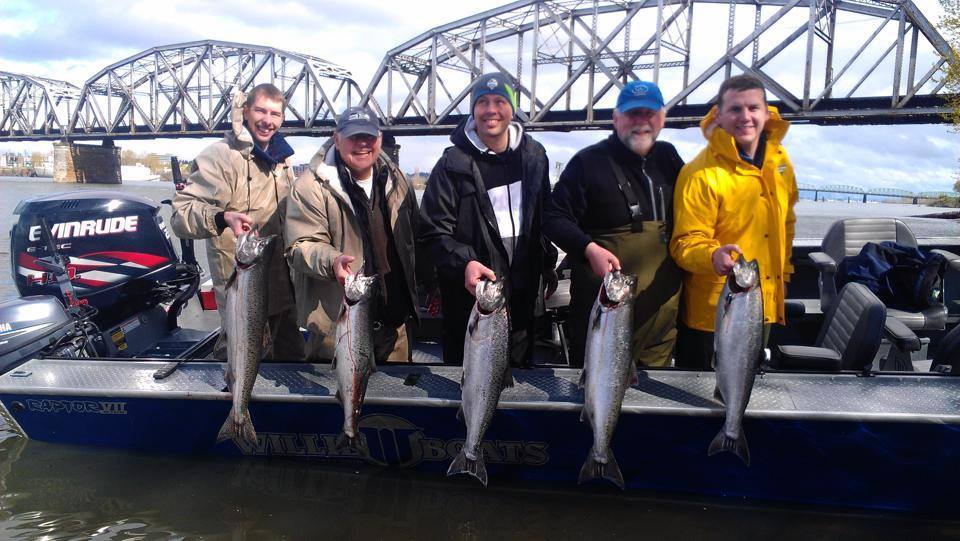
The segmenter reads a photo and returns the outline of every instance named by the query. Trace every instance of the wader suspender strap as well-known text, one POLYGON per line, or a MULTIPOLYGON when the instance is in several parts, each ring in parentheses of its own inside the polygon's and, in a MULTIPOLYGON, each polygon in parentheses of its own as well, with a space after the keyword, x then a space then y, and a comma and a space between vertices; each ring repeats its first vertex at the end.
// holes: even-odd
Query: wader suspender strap
POLYGON ((639 200, 632 186, 626 178, 622 169, 618 163, 609 154, 607 157, 612 170, 617 181, 620 189, 626 200, 631 218, 631 230, 635 232, 643 231, 643 218, 639 200))

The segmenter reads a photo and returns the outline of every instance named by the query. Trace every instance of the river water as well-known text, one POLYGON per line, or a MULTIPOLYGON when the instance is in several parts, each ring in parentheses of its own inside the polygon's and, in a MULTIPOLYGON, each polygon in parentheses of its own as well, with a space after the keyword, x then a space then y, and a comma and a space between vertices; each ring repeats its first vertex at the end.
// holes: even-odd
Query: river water
MULTIPOLYGON (((960 519, 953 517, 922 517, 880 512, 828 509, 727 499, 705 499, 688 495, 623 492, 605 486, 581 488, 554 484, 513 484, 493 479, 486 490, 471 479, 447 479, 435 474, 297 460, 257 458, 227 458, 140 453, 49 444, 22 439, 0 421, 0 539, 407 539, 630 539, 650 536, 660 539, 906 539, 960 538, 960 519)), ((3 205, 0 221, 0 299, 17 296, 10 277, 9 236, 15 203, 25 198, 70 189, 104 189, 100 186, 67 186, 40 179, 0 179, 3 205)), ((799 207, 798 237, 819 238, 836 217, 863 214, 908 216, 926 211, 916 206, 803 202, 799 207)), ((911 217, 908 222, 921 237, 960 237, 960 227, 953 221, 911 217)), ((114 188, 144 195, 158 201, 172 196, 172 185, 152 182, 130 182, 114 188)))

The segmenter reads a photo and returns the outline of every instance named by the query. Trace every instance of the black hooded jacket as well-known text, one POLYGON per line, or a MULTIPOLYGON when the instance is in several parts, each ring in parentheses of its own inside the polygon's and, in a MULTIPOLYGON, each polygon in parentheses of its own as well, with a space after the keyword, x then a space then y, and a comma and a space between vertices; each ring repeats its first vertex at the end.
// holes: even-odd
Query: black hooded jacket
POLYGON ((544 206, 549 195, 548 160, 543 146, 525 134, 521 135, 519 145, 505 152, 518 152, 521 162, 522 222, 519 226, 517 246, 511 258, 503 244, 492 206, 480 170, 496 170, 496 164, 480 164, 481 160, 498 160, 503 156, 485 155, 466 137, 465 122, 456 128, 450 138, 453 145, 446 149, 431 173, 421 204, 419 237, 436 268, 441 285, 448 284, 451 289, 457 284, 472 307, 472 300, 463 287, 464 271, 468 262, 475 260, 492 269, 499 278, 506 276, 514 327, 525 326, 533 312, 542 272, 555 267, 557 251, 542 235, 541 224, 544 206))

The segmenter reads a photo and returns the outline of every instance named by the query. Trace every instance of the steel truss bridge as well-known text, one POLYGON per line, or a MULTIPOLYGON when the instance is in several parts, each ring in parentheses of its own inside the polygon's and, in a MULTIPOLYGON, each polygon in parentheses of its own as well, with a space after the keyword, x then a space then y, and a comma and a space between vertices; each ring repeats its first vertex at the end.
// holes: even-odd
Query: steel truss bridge
POLYGON ((956 192, 940 191, 932 191, 914 192, 907 190, 891 188, 864 188, 859 186, 835 184, 819 186, 806 183, 797 183, 798 190, 802 191, 813 192, 815 199, 820 199, 820 194, 832 194, 855 195, 862 198, 862 202, 867 202, 868 196, 873 196, 909 199, 915 204, 922 199, 957 198, 960 194, 956 192))
POLYGON ((339 111, 359 101, 362 93, 348 70, 321 58, 262 46, 208 40, 152 48, 108 66, 92 77, 80 88, 64 82, 0 72, 0 140, 18 140, 159 137, 216 136, 229 126, 231 97, 235 91, 246 91, 263 82, 273 83, 283 91, 287 99, 285 126, 305 132, 321 129, 331 130, 339 111))
POLYGON ((209 136, 227 127, 229 94, 267 80, 276 83, 290 98, 285 124, 287 133, 329 135, 337 112, 348 105, 367 104, 380 115, 387 131, 397 135, 446 134, 469 112, 469 83, 481 73, 499 70, 513 79, 519 91, 519 116, 528 129, 559 131, 608 127, 619 88, 631 79, 655 80, 661 87, 670 108, 668 124, 677 127, 696 125, 712 104, 721 80, 732 74, 749 73, 761 79, 784 117, 796 121, 823 124, 940 123, 946 110, 943 80, 936 75, 955 59, 952 48, 914 4, 906 0, 521 0, 431 29, 388 52, 363 93, 345 69, 315 57, 259 46, 207 41, 153 48, 107 67, 78 88, 66 83, 0 72, 0 140, 209 136))

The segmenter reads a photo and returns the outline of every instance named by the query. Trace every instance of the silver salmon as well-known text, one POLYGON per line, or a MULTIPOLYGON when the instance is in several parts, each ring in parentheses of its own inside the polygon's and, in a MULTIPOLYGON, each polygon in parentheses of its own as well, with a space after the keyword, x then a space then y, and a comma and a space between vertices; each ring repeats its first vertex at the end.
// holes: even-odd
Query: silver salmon
POLYGON ((462 391, 461 404, 456 417, 466 423, 467 433, 464 445, 449 467, 447 476, 464 473, 474 476, 486 486, 488 479, 481 443, 496 409, 502 389, 513 384, 509 361, 509 318, 502 281, 480 280, 476 287, 476 302, 470 314, 464 340, 464 356, 461 386, 462 391))
POLYGON ((598 478, 608 479, 623 490, 624 484, 622 474, 610 447, 610 442, 618 421, 623 399, 627 388, 637 383, 637 370, 631 354, 631 341, 633 329, 633 304, 636 294, 636 276, 614 271, 606 274, 589 318, 584 363, 579 383, 585 390, 581 421, 589 421, 593 432, 594 442, 580 471, 578 483, 598 478))
POLYGON ((267 263, 271 258, 276 235, 261 237, 257 228, 240 235, 237 240, 235 255, 236 269, 226 284, 226 303, 224 329, 227 339, 227 365, 225 379, 232 397, 232 408, 217 437, 218 442, 230 439, 242 439, 256 446, 257 437, 248 408, 250 397, 262 356, 267 315, 267 263))
POLYGON ((733 271, 728 277, 718 301, 716 317, 714 369, 717 383, 714 395, 725 407, 725 424, 712 441, 708 450, 708 455, 713 455, 722 451, 732 452, 749 465, 750 461, 749 449, 742 428, 742 418, 750 398, 755 378, 761 362, 763 327, 763 300, 760 284, 757 260, 746 261, 742 255, 735 263, 733 271))
POLYGON ((371 304, 377 284, 377 276, 365 276, 361 273, 348 275, 345 283, 343 300, 335 331, 335 356, 332 367, 338 386, 336 397, 342 406, 344 414, 343 430, 337 440, 337 448, 346 446, 360 451, 365 448, 365 443, 358 429, 358 420, 370 375, 376 371, 374 354, 373 331, 373 320, 371 314, 371 304))

